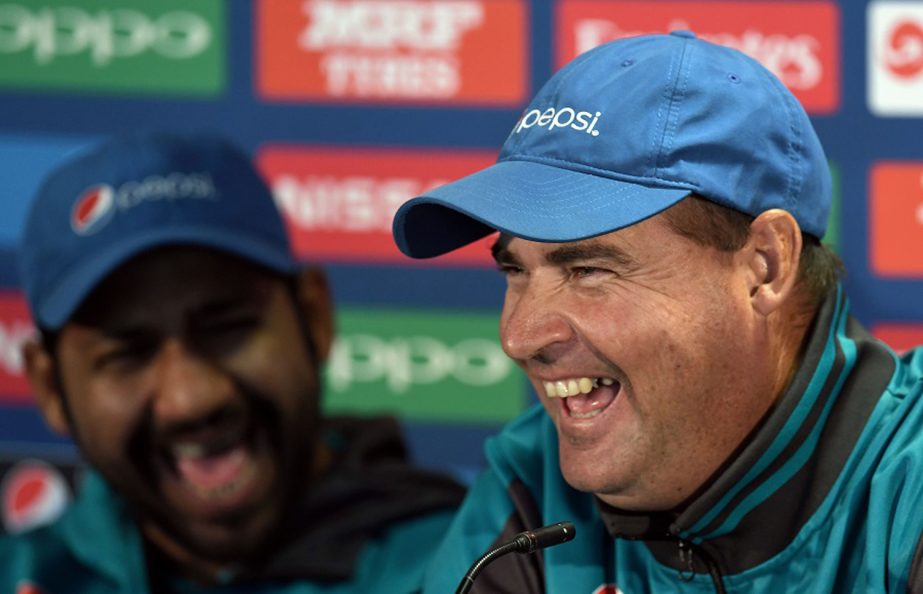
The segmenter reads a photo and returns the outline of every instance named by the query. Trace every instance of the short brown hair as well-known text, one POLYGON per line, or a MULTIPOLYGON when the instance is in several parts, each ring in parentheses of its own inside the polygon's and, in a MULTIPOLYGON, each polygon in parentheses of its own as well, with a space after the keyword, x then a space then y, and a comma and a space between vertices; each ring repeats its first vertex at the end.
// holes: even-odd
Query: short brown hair
MULTIPOLYGON (((703 246, 712 247, 721 251, 732 252, 742 248, 749 236, 753 216, 718 204, 696 195, 691 195, 664 212, 667 222, 675 232, 703 246)), ((798 282, 810 302, 814 305, 819 305, 826 295, 836 284, 845 269, 839 257, 816 237, 802 232, 802 248, 798 276, 798 282)))

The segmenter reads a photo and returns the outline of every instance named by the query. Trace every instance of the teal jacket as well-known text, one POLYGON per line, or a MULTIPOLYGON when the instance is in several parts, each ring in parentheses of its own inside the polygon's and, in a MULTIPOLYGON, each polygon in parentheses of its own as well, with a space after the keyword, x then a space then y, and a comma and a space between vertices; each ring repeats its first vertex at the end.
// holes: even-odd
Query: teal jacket
POLYGON ((567 520, 576 526, 576 539, 531 555, 504 555, 481 569, 471 593, 634 594, 697 593, 777 594, 781 592, 852 594, 862 593, 923 594, 923 348, 900 357, 872 337, 849 315, 847 302, 839 289, 825 303, 814 325, 801 366, 778 404, 726 468, 683 509, 672 513, 630 513, 610 507, 590 495, 574 490, 560 477, 556 430, 540 406, 527 412, 486 443, 488 467, 475 483, 426 575, 425 594, 452 593, 472 563, 488 549, 523 530, 567 520))
POLYGON ((336 435, 349 440, 334 472, 306 500, 302 517, 306 529, 263 567, 252 569, 247 575, 227 576, 226 583, 207 588, 151 570, 145 555, 143 542, 129 508, 98 474, 89 470, 84 476, 77 498, 57 522, 24 534, 0 539, 0 592, 15 594, 137 594, 169 592, 188 594, 293 594, 414 593, 420 590, 424 566, 433 552, 433 545, 442 538, 463 493, 461 487, 447 479, 411 468, 390 454, 402 448, 392 427, 379 421, 350 420, 336 427, 336 435))

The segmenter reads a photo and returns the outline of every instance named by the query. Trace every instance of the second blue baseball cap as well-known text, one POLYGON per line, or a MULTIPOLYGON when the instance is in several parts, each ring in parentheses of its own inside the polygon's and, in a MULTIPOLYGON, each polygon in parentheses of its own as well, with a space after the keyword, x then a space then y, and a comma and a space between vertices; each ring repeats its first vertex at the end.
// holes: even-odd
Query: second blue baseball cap
POLYGON ((582 54, 556 73, 540 90, 508 136, 495 165, 410 200, 397 211, 393 224, 394 239, 403 253, 420 259, 446 253, 498 230, 522 238, 545 242, 575 241, 615 231, 655 215, 693 193, 717 203, 755 216, 770 208, 788 210, 806 233, 824 236, 831 199, 831 177, 823 149, 802 106, 771 72, 739 51, 705 41, 685 30, 665 35, 647 35, 610 42, 582 54))
POLYGON ((202 245, 230 253, 284 274, 294 272, 299 266, 291 251, 285 225, 268 187, 243 152, 225 140, 214 136, 137 133, 118 136, 79 154, 56 168, 44 181, 30 207, 18 252, 20 280, 36 324, 53 331, 64 325, 94 287, 128 259, 147 250, 164 245, 202 245))

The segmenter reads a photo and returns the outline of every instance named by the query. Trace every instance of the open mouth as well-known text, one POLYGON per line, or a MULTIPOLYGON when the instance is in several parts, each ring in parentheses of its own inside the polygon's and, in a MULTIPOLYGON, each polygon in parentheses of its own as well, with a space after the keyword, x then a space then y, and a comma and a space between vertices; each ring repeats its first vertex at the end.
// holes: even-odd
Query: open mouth
POLYGON ((215 512, 240 506, 248 497, 254 486, 258 468, 257 453, 259 441, 251 432, 241 427, 229 431, 211 432, 176 439, 162 450, 162 458, 166 463, 169 477, 195 499, 215 512))
POLYGON ((589 419, 601 414, 615 399, 621 387, 619 381, 606 377, 588 377, 584 376, 543 382, 546 396, 550 398, 561 398, 564 409, 570 417, 578 419, 589 419))

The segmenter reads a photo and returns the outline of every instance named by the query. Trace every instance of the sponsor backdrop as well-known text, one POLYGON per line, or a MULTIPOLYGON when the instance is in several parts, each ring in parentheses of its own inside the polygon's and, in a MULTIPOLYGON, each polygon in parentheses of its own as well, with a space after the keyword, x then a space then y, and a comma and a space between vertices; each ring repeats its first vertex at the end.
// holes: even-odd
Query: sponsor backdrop
POLYGON ((504 283, 491 266, 486 240, 451 256, 425 262, 406 261, 390 243, 390 221, 397 204, 422 190, 490 164, 529 97, 561 64, 603 41, 641 33, 685 29, 750 54, 778 74, 808 110, 827 149, 836 184, 834 218, 827 239, 850 268, 846 284, 861 321, 900 350, 923 339, 923 1, 873 0, 754 1, 448 0, 3 0, 0 4, 0 468, 4 526, 11 531, 52 516, 66 503, 78 460, 69 440, 48 434, 32 405, 18 346, 33 332, 14 271, 15 249, 27 204, 45 172, 66 154, 111 133, 136 128, 218 131, 245 147, 272 184, 300 257, 327 265, 339 310, 339 338, 326 374, 328 410, 395 413, 404 421, 413 454, 421 464, 443 468, 468 481, 481 466, 481 441, 529 404, 534 395, 498 346, 496 327, 504 283))

